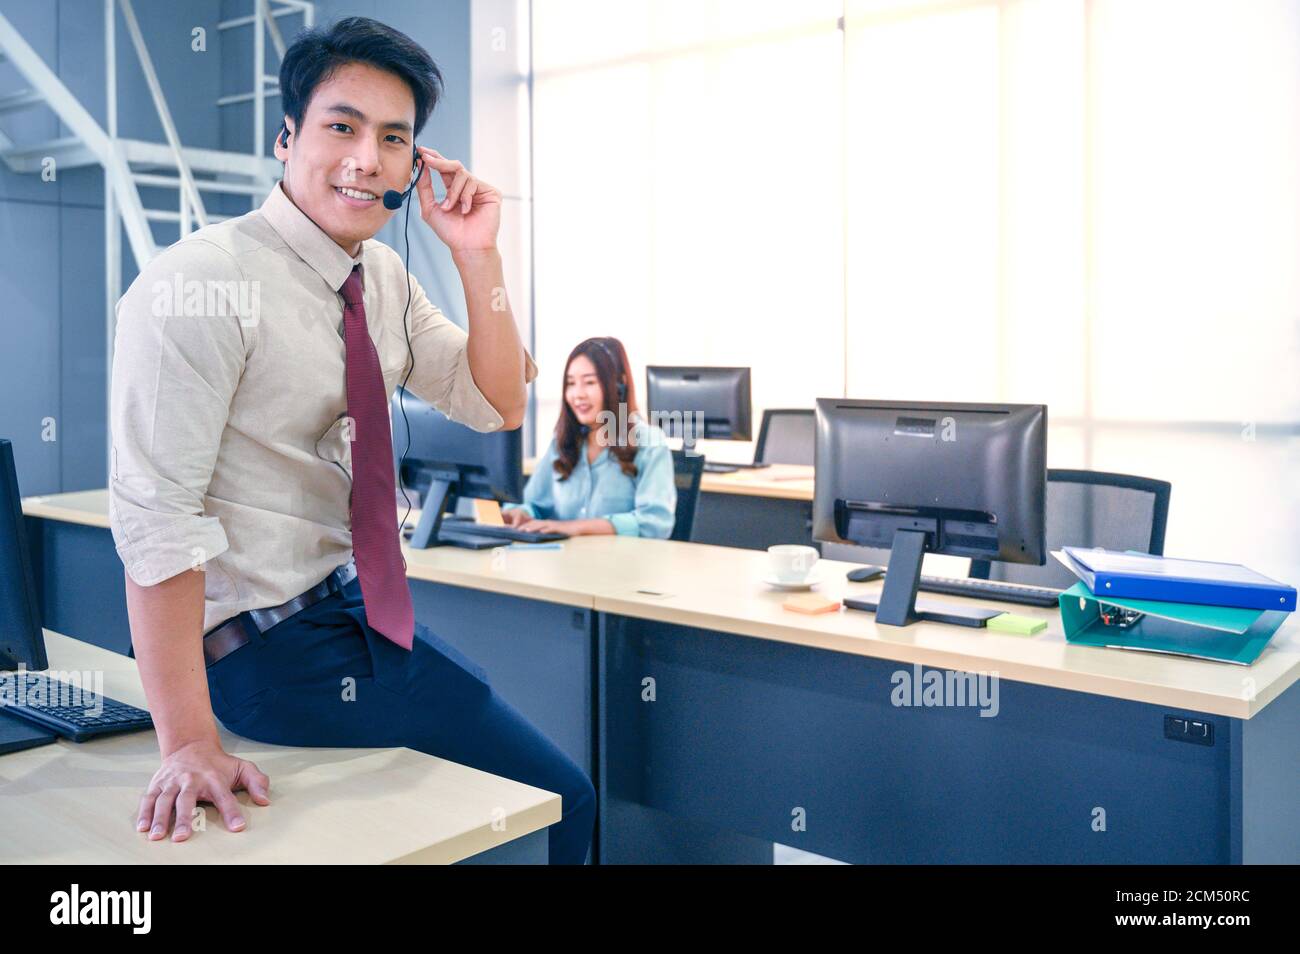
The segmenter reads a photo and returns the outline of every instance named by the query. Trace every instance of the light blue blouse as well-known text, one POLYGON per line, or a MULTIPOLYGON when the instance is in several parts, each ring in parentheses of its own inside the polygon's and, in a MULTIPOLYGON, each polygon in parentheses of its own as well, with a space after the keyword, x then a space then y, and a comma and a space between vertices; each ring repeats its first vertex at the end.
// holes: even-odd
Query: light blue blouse
POLYGON ((584 443, 577 463, 568 478, 561 480, 552 467, 557 455, 554 438, 536 465, 526 484, 523 504, 504 504, 502 510, 522 508, 535 518, 561 520, 600 518, 609 520, 618 534, 667 539, 671 534, 675 520, 676 494, 672 457, 663 430, 645 422, 638 422, 634 433, 638 448, 634 460, 638 472, 635 479, 623 474, 618 460, 607 447, 602 448, 594 463, 589 463, 584 443))

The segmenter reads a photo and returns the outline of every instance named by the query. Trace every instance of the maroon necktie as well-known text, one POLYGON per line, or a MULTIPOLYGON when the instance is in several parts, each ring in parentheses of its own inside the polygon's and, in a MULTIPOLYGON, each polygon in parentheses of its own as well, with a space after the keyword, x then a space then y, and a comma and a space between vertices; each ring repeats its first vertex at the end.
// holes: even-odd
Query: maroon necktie
POLYGON ((414 614, 398 537, 394 462, 385 388, 378 357, 366 325, 361 268, 356 265, 340 290, 344 302, 347 410, 353 425, 351 452, 352 466, 351 523, 354 556, 369 625, 397 645, 411 650, 414 630, 414 614))

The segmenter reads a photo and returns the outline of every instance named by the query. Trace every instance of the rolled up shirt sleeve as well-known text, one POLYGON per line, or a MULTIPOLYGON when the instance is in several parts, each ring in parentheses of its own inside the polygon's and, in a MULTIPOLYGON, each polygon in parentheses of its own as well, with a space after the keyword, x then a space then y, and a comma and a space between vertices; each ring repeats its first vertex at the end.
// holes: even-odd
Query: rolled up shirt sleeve
MULTIPOLYGON (((417 280, 411 275, 411 349, 415 357, 413 370, 408 366, 403 369, 403 376, 410 370, 407 386, 411 392, 452 419, 480 432, 499 430, 505 424, 502 416, 480 391, 474 381, 468 359, 468 332, 449 319, 427 296, 417 280)), ((525 347, 525 385, 537 378, 538 368, 525 347)))
POLYGON ((232 301, 227 293, 245 279, 231 254, 200 238, 172 245, 148 264, 118 303, 111 387, 111 463, 109 505, 110 525, 116 548, 132 581, 148 587, 203 563, 229 548, 220 519, 204 514, 205 496, 215 465, 233 394, 241 377, 258 316, 238 314, 239 297, 232 301), (203 291, 197 298, 190 294, 195 287, 203 291))
POLYGON ((603 515, 613 526, 617 534, 665 539, 671 536, 675 524, 676 492, 671 451, 666 444, 656 443, 643 448, 639 455, 634 507, 632 511, 603 515))

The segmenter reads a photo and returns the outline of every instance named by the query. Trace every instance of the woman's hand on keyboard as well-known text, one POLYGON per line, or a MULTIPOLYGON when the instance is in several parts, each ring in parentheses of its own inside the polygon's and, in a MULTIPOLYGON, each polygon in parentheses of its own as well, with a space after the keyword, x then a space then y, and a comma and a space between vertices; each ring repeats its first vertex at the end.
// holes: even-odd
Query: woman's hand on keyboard
POLYGON ((565 521, 542 519, 534 519, 530 518, 519 525, 518 529, 523 531, 543 533, 550 532, 561 532, 566 533, 570 532, 568 525, 570 521, 565 521))

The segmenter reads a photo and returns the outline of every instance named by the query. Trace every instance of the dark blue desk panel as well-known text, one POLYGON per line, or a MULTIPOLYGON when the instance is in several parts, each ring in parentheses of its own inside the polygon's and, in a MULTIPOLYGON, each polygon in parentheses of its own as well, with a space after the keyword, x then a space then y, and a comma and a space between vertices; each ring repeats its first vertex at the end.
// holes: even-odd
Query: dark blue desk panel
POLYGON ((412 579, 410 583, 416 618, 485 668, 493 688, 555 742, 591 776, 594 760, 594 614, 589 610, 490 592, 412 579))
POLYGON ((126 602, 124 570, 109 529, 46 518, 24 517, 44 627, 125 655, 130 653, 130 633, 126 602))
POLYGON ((1295 769, 1300 759, 1300 684, 1247 721, 1000 679, 997 716, 981 718, 978 707, 896 707, 891 703, 892 673, 912 667, 883 660, 602 613, 599 632, 600 671, 601 855, 603 863, 675 861, 701 832, 719 841, 714 861, 742 860, 746 852, 773 841, 854 863, 1225 863, 1245 861, 1300 861, 1295 769), (1165 739, 1165 714, 1208 720, 1216 727, 1213 747, 1165 739), (646 679, 654 679, 655 701, 644 701, 646 679), (1102 811, 1106 830, 1094 829, 1102 811))
POLYGON ((455 863, 461 865, 545 865, 549 863, 548 830, 544 828, 471 856, 455 863))

